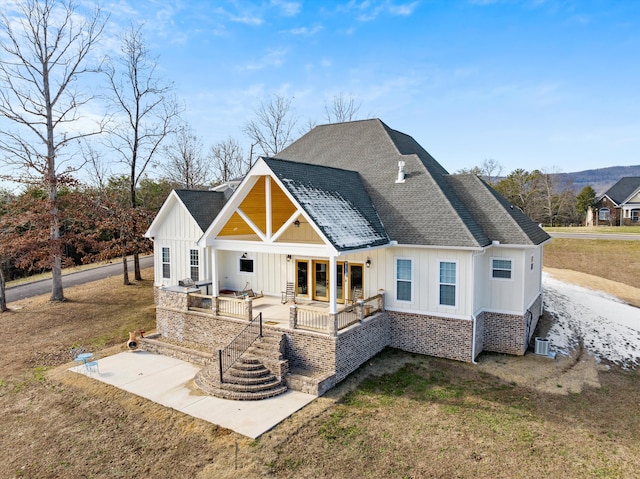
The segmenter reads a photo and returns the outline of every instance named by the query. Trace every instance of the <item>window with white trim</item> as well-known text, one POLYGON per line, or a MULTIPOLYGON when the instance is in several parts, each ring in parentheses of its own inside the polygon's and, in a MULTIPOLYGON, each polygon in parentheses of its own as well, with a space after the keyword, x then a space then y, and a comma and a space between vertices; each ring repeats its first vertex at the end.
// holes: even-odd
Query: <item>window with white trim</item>
POLYGON ((196 249, 190 249, 190 278, 194 281, 199 281, 199 251, 196 249))
POLYGON ((413 297, 413 260, 409 258, 396 258, 396 300, 399 301, 411 302, 413 297))
POLYGON ((457 262, 441 261, 439 268, 439 304, 446 306, 456 306, 457 269, 457 262))
POLYGON ((512 279, 512 262, 510 259, 498 258, 492 258, 492 279, 512 279))
POLYGON ((163 247, 162 250, 162 259, 161 257, 162 263, 162 277, 167 279, 171 277, 170 272, 171 271, 170 264, 170 248, 168 247, 163 247))
POLYGON ((610 218, 610 209, 608 208, 600 208, 598 214, 598 219, 604 221, 608 221, 610 218))

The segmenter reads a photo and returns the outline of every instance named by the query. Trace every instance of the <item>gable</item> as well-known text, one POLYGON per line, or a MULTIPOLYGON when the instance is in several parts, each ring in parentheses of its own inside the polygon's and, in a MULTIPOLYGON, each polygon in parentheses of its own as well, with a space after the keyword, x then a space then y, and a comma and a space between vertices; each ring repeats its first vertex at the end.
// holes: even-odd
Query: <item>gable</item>
POLYGON ((250 241, 262 241, 276 243, 298 243, 323 244, 324 240, 309 226, 309 221, 301 217, 299 209, 292 201, 280 185, 269 174, 255 175, 250 174, 244 192, 238 191, 237 205, 232 205, 226 216, 219 219, 215 229, 219 231, 206 232, 220 239, 250 241))
POLYGON ((264 158, 265 162, 278 178, 292 197, 335 248, 340 251, 385 245, 389 243, 389 239, 377 213, 367 193, 357 172, 271 158, 264 158))
POLYGON ((256 229, 263 235, 268 235, 267 222, 267 217, 271 217, 271 232, 276 232, 296 213, 297 208, 289 199, 286 194, 274 181, 270 176, 264 175, 257 178, 257 179, 236 210, 226 222, 218 234, 221 237, 236 237, 243 236, 247 239, 257 240, 260 236, 256 233, 256 229), (266 192, 269 187, 269 196, 266 192))

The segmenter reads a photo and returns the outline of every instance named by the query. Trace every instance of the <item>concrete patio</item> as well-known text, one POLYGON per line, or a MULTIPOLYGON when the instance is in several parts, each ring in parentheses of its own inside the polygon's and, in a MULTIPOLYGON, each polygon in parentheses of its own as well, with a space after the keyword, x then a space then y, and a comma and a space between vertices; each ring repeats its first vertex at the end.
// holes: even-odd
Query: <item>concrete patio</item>
MULTIPOLYGON (((99 372, 91 373, 91 378, 111 385, 192 416, 234 431, 245 436, 256 438, 274 427, 288 417, 314 400, 316 396, 291 390, 277 397, 256 401, 237 401, 221 399, 205 395, 193 387, 192 381, 199 368, 185 361, 143 351, 128 351, 99 359, 99 372)), ((71 367, 71 371, 81 374, 87 374, 83 365, 71 367)))

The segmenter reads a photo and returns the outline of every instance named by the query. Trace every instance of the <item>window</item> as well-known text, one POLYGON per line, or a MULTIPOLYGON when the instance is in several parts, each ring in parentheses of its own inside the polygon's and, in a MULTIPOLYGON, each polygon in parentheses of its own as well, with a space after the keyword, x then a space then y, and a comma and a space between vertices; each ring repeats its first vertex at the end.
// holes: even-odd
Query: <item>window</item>
MULTIPOLYGON (((492 259, 492 278, 496 279, 512 279, 512 261, 508 259, 492 259)), ((533 265, 533 261, 531 264, 533 265)))
POLYGON ((640 209, 633 209, 635 210, 631 210, 630 214, 631 216, 630 217, 632 222, 639 222, 640 220, 640 209))
POLYGON ((247 273, 252 274, 254 271, 254 260, 245 257, 241 257, 239 261, 239 269, 240 273, 247 273))
POLYGON ((170 249, 167 247, 163 247, 162 250, 162 277, 165 278, 169 278, 171 277, 170 272, 170 249))
POLYGON ((199 281, 199 251, 191 249, 190 252, 190 276, 193 281, 199 281))
POLYGON ((610 218, 610 212, 609 208, 602 208, 600 209, 599 210, 599 214, 598 218, 599 220, 608 221, 610 218))
POLYGON ((412 265, 413 261, 412 259, 400 259, 396 259, 396 300, 401 301, 412 302, 413 277, 412 273, 413 269, 412 265))
POLYGON ((457 264, 453 262, 440 261, 440 304, 447 306, 456 306, 456 274, 457 264))

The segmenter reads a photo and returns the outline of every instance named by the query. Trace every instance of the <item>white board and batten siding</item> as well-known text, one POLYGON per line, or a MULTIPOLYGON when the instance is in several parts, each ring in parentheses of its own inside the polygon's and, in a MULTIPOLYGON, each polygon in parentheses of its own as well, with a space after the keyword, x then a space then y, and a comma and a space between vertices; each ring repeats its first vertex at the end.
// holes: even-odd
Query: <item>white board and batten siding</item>
POLYGON ((448 317, 469 317, 472 312, 472 253, 464 250, 448 250, 402 247, 395 247, 385 250, 386 256, 385 280, 386 286, 385 304, 388 309, 423 314, 429 314, 448 317), (450 262, 456 264, 455 305, 451 306, 440 304, 440 262, 450 262), (412 259, 412 301, 399 301, 396 292, 396 263, 398 259, 412 259))
POLYGON ((475 279, 476 287, 474 295, 474 311, 476 315, 481 311, 501 312, 507 314, 522 315, 539 294, 541 285, 541 248, 533 248, 527 249, 502 247, 496 248, 492 247, 487 249, 485 253, 476 257, 475 279), (494 260, 507 260, 511 262, 510 278, 495 278, 493 272, 494 260))
POLYGON ((203 233, 195 220, 182 206, 175 204, 165 219, 158 227, 154 241, 154 270, 155 286, 166 286, 177 285, 180 279, 190 278, 190 251, 194 249, 199 251, 199 279, 204 279, 209 276, 208 269, 209 259, 205 257, 204 249, 197 246, 196 241, 203 233), (162 257, 162 248, 168 247, 170 252, 170 278, 163 278, 162 257))

